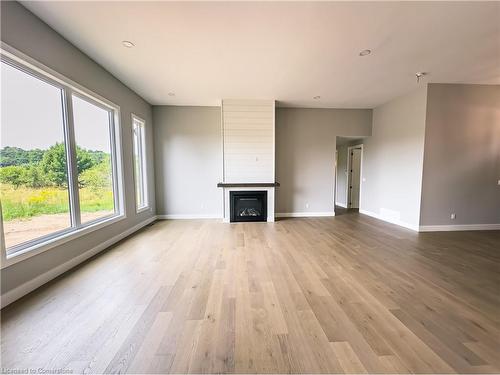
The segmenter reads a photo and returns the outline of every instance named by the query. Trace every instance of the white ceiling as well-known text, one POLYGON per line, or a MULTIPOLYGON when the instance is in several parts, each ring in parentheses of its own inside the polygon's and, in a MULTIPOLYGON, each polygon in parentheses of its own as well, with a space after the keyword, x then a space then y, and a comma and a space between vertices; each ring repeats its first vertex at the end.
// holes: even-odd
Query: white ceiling
POLYGON ((424 82, 475 83, 500 84, 500 2, 314 2, 252 2, 80 2, 34 1, 22 3, 29 9, 87 54, 152 104, 191 105, 217 105, 221 98, 275 99, 284 106, 355 108, 372 108, 417 87, 415 71, 430 71, 424 82), (136 46, 130 50, 122 46, 123 39, 133 41, 136 46), (357 53, 366 48, 374 50, 368 57, 359 57, 357 53), (321 100, 312 100, 315 95, 321 95, 321 100))

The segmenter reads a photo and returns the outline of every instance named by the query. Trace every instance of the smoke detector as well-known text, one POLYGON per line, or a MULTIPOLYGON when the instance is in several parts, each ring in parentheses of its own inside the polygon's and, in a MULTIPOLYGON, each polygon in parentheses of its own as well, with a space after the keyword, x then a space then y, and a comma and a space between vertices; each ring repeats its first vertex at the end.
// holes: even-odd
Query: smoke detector
POLYGON ((125 41, 122 41, 122 45, 127 48, 132 48, 136 45, 132 42, 127 40, 123 40, 125 41))
POLYGON ((419 83, 421 78, 425 77, 428 73, 426 72, 419 72, 415 73, 415 74, 417 82, 418 83, 419 83))

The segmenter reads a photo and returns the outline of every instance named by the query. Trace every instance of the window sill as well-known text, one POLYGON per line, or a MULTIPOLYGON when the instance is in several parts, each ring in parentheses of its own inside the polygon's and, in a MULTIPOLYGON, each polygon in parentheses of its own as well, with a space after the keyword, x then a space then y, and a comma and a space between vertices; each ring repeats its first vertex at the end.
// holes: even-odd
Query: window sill
POLYGON ((2 262, 1 269, 5 268, 51 249, 78 238, 104 228, 125 219, 127 215, 123 214, 119 214, 96 222, 91 223, 79 229, 66 232, 56 237, 48 239, 44 242, 38 243, 18 251, 13 254, 7 255, 6 259, 2 262))
POLYGON ((151 211, 151 207, 149 206, 144 206, 146 207, 137 208, 136 211, 137 214, 148 211, 151 211))

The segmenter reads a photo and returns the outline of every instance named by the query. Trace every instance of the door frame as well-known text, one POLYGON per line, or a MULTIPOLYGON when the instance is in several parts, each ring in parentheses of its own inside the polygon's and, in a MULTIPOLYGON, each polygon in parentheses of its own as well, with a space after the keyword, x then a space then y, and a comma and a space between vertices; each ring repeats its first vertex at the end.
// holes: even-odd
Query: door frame
POLYGON ((361 150, 360 161, 360 175, 359 198, 358 203, 359 201, 358 209, 361 209, 361 203, 363 179, 363 157, 364 153, 363 144, 358 144, 356 145, 348 146, 347 151, 348 155, 347 156, 347 165, 348 171, 347 178, 346 191, 347 205, 346 203, 348 209, 351 208, 350 205, 351 198, 350 200, 351 193, 349 187, 350 187, 351 179, 351 150, 358 148, 362 149, 361 150))
POLYGON ((334 182, 333 207, 335 213, 336 200, 337 198, 337 192, 338 174, 338 152, 339 151, 335 150, 335 161, 334 168, 335 178, 334 182))

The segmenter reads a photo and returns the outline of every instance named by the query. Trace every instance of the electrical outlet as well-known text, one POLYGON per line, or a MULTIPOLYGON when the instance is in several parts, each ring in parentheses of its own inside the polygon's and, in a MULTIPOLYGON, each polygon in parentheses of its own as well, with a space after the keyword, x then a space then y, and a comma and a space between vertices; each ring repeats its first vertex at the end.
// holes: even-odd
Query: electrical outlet
POLYGON ((451 220, 455 220, 456 218, 456 214, 454 213, 453 212, 450 216, 451 220))
POLYGON ((498 180, 498 185, 500 185, 500 180, 498 180))
POLYGON ((306 203, 305 206, 307 208, 309 208, 309 203, 306 203))

